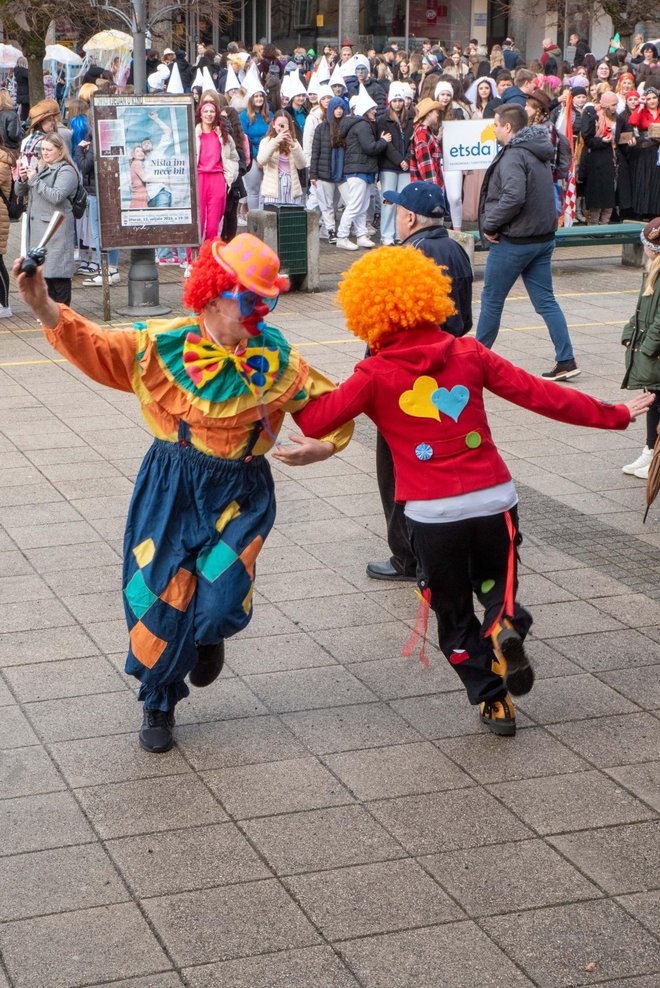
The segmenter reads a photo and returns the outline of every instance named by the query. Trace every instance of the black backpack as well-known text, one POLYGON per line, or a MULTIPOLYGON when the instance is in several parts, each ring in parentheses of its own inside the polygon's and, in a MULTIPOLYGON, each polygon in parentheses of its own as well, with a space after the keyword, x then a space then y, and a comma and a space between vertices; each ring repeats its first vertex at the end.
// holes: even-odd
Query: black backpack
POLYGON ((17 195, 15 189, 15 183, 12 178, 9 198, 7 198, 0 188, 0 196, 7 210, 9 219, 12 223, 19 220, 26 209, 27 205, 27 197, 17 195))
POLYGON ((79 220, 84 216, 88 202, 88 195, 80 179, 79 179, 77 188, 70 200, 72 208, 72 212, 75 219, 79 220))

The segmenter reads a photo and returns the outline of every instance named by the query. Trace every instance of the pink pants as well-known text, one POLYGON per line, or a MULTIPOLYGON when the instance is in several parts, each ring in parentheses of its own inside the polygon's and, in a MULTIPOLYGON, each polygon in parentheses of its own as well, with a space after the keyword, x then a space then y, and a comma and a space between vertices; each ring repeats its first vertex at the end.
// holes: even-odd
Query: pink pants
POLYGON ((200 219, 202 234, 204 240, 212 239, 218 236, 221 230, 225 211, 227 190, 224 172, 198 172, 198 181, 200 208, 200 219))

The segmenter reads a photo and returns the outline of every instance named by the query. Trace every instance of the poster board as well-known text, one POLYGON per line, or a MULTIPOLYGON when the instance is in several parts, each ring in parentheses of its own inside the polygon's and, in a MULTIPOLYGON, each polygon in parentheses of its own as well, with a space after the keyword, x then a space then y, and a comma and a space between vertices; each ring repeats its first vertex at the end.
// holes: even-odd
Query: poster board
POLYGON ((145 96, 95 96, 92 105, 99 229, 102 249, 183 246, 199 245, 200 239, 193 96, 158 94, 145 96))
POLYGON ((489 167, 500 149, 495 137, 494 120, 449 121, 444 123, 442 128, 443 172, 484 170, 489 167))

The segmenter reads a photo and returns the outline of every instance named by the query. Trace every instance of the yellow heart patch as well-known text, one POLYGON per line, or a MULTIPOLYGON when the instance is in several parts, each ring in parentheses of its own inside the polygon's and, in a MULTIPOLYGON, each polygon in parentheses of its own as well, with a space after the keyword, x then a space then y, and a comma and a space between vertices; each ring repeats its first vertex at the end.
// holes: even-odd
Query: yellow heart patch
POLYGON ((432 418, 441 421, 438 410, 431 400, 431 396, 438 388, 437 382, 431 376, 420 376, 415 381, 412 389, 404 392, 399 398, 399 406, 405 414, 415 417, 432 418))

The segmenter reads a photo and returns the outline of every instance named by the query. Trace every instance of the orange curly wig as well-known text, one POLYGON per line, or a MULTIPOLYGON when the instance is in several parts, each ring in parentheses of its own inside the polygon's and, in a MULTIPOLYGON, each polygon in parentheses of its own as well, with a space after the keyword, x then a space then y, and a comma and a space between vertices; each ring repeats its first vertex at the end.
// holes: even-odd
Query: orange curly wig
POLYGON ((201 313, 209 302, 217 298, 225 291, 235 290, 238 285, 237 277, 221 266, 212 255, 213 240, 206 240, 201 248, 198 257, 192 264, 189 275, 184 284, 183 301, 184 307, 196 313, 201 313))
POLYGON ((440 324, 457 311, 450 296, 451 280, 432 260, 413 247, 383 247, 369 252, 344 273, 339 288, 338 300, 344 312, 348 329, 367 343, 372 351, 377 351, 388 336, 405 329, 414 329, 425 325, 440 324))

